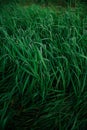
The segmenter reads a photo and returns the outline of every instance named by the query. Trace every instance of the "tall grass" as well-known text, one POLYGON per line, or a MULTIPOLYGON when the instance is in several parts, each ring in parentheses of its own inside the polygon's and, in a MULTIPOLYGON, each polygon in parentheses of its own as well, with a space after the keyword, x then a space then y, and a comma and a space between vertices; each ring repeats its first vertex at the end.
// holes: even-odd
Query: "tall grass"
POLYGON ((83 26, 84 16, 82 20, 79 11, 73 13, 69 8, 64 12, 55 12, 50 9, 43 9, 38 6, 34 5, 28 8, 24 8, 17 6, 10 6, 12 5, 0 8, 0 124, 1 130, 5 130, 9 129, 13 130, 47 130, 48 128, 51 130, 85 130, 87 125, 87 63, 87 37, 84 33, 83 26))

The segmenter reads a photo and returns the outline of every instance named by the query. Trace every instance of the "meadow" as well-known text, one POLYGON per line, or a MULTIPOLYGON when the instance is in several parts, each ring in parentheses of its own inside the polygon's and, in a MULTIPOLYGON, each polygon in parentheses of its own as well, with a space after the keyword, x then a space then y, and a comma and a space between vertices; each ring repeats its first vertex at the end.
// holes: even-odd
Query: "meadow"
POLYGON ((74 8, 69 7, 60 9, 57 8, 55 9, 51 7, 45 7, 38 5, 34 4, 27 6, 20 6, 19 4, 15 4, 9 3, 0 5, 0 130, 63 130, 86 130, 87 126, 87 19, 86 12, 84 6, 80 5, 74 8))

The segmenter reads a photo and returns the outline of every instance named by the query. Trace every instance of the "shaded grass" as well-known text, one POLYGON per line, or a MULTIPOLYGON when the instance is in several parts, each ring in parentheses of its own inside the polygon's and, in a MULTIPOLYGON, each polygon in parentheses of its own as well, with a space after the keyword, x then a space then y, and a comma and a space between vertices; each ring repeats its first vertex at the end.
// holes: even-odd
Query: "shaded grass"
POLYGON ((87 98, 87 41, 87 37, 84 33, 83 22, 85 19, 85 15, 81 20, 81 14, 78 9, 75 13, 72 10, 68 9, 64 12, 56 12, 50 9, 51 8, 43 9, 34 5, 28 8, 22 8, 18 6, 9 5, 4 7, 0 8, 0 66, 0 119, 1 117, 0 124, 1 129, 9 129, 22 130, 20 129, 29 130, 44 130, 48 129, 55 130, 65 130, 69 129, 74 130, 82 130, 86 129, 87 119, 87 110, 86 112, 87 104, 86 102, 87 98))

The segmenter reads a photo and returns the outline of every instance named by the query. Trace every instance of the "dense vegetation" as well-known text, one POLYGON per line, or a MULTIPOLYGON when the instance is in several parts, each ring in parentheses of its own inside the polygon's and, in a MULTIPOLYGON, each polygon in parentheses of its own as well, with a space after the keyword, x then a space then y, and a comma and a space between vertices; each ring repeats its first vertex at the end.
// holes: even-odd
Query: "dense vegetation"
POLYGON ((85 2, 87 5, 87 1, 85 0, 0 0, 0 4, 1 4, 5 3, 3 4, 8 3, 14 3, 12 2, 20 3, 24 3, 22 4, 26 3, 30 3, 30 2, 38 4, 43 4, 48 5, 50 3, 55 4, 53 3, 60 5, 64 5, 62 6, 66 5, 64 6, 69 5, 74 5, 74 6, 79 3, 81 2, 85 2))
POLYGON ((54 12, 51 8, 42 8, 39 6, 33 5, 29 7, 22 7, 15 5, 10 4, 1 6, 0 11, 0 130, 55 130, 86 130, 87 126, 87 40, 86 19, 82 8, 77 8, 73 10, 70 7, 65 10, 59 11, 55 10, 54 12))

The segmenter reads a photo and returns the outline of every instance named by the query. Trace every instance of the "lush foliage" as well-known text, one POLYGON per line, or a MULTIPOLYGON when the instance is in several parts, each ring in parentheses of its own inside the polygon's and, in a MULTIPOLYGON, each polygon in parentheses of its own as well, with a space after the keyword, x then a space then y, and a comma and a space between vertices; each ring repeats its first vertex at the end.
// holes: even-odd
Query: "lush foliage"
POLYGON ((23 3, 28 3, 32 2, 35 3, 48 5, 49 3, 53 3, 51 4, 55 3, 59 5, 59 4, 64 5, 71 4, 72 5, 77 3, 81 1, 85 1, 86 2, 85 0, 0 0, 0 3, 11 3, 16 2, 20 3, 18 2, 23 3))
POLYGON ((57 13, 48 8, 43 9, 40 7, 34 5, 28 8, 23 7, 9 6, 11 5, 0 8, 0 124, 1 130, 7 129, 10 130, 47 130, 49 127, 49 130, 85 130, 87 125, 87 37, 84 23, 85 19, 79 11, 78 9, 74 12, 68 8, 66 11, 57 13))

